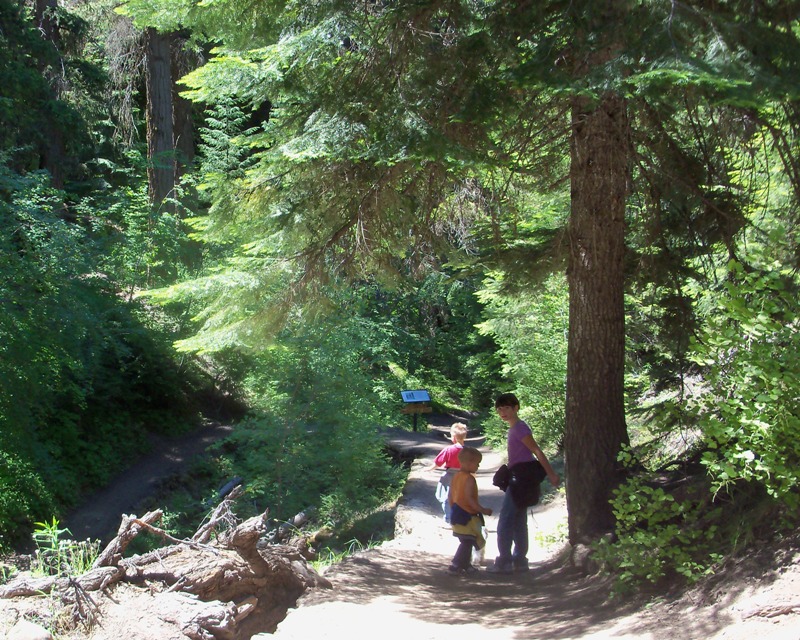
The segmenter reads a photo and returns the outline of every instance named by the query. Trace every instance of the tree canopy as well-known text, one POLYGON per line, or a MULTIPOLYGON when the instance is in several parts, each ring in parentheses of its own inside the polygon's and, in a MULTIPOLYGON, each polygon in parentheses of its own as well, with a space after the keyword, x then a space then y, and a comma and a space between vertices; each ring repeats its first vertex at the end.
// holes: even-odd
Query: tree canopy
MULTIPOLYGON (((796 378, 788 358, 794 343, 798 200, 796 72, 800 57, 795 3, 611 1, 602 2, 456 0, 343 2, 127 0, 112 18, 105 3, 86 3, 80 19, 65 11, 60 33, 33 29, 30 16, 0 0, 8 57, 0 62, 0 76, 11 79, 0 105, 4 235, 9 306, 2 327, 24 326, 15 362, 35 362, 19 380, 45 380, 55 416, 78 416, 86 398, 111 396, 121 381, 107 369, 132 370, 157 351, 159 367, 187 358, 226 379, 254 408, 234 451, 221 453, 218 473, 247 469, 254 498, 291 510, 318 493, 332 519, 346 519, 384 493, 377 479, 393 477, 374 438, 375 424, 391 422, 391 400, 406 385, 431 388, 443 405, 486 412, 496 392, 515 389, 523 400, 523 414, 544 446, 565 453, 570 542, 592 542, 613 531, 623 547, 643 523, 636 518, 642 468, 669 475, 698 466, 707 473, 708 490, 679 516, 696 519, 707 501, 766 494, 779 510, 796 502, 796 378), (310 474, 315 459, 303 442, 323 426, 334 461, 310 474), (338 492, 325 492, 356 451, 371 461, 338 492), (51 317, 82 319, 70 336, 50 333, 51 317), (302 481, 293 497, 280 481, 294 461, 302 481), (279 443, 271 467, 245 451, 279 443), (117 365, 95 364, 96 335, 117 365), (53 57, 55 35, 74 44, 69 56, 53 57), (59 153, 68 160, 60 177, 49 168, 59 153), (143 69, 125 85, 119 69, 143 69), (60 132, 60 146, 45 145, 52 130, 60 132), (52 68, 68 69, 54 86, 52 68)), ((30 410, 10 400, 29 387, 16 380, 0 403, 4 419, 30 410)), ((496 419, 484 416, 482 427, 499 441, 496 419)), ((142 387, 150 400, 170 392, 142 387)), ((690 567, 696 556, 672 559, 690 567)))
MULTIPOLYGON (((775 132, 774 120, 793 108, 786 81, 798 58, 791 18, 784 11, 730 3, 678 6, 659 3, 461 2, 265 3, 259 16, 249 20, 247 3, 215 3, 214 7, 184 5, 167 20, 164 5, 132 2, 124 6, 136 20, 166 29, 184 26, 217 44, 208 63, 184 78, 188 97, 205 105, 232 99, 254 111, 268 105, 267 117, 239 137, 251 155, 248 168, 215 193, 205 237, 238 246, 237 263, 246 296, 239 298, 237 327, 264 326, 251 298, 278 287, 278 299, 303 295, 338 278, 379 278, 453 260, 464 265, 504 266, 513 279, 541 273, 541 259, 569 256, 570 330, 566 403, 566 448, 572 541, 592 537, 614 526, 608 496, 622 475, 615 459, 628 440, 624 402, 624 293, 631 265, 644 277, 649 261, 659 270, 666 260, 692 260, 724 243, 733 257, 733 238, 747 221, 742 209, 751 194, 731 188, 733 153, 753 149, 753 127, 775 132), (527 224, 532 233, 519 232, 530 192, 563 192, 569 185, 570 205, 541 224, 527 224), (630 260, 635 238, 647 240, 640 260, 630 260), (670 256, 669 245, 685 244, 691 256, 670 256), (775 48, 757 46, 771 33, 775 48)), ((231 292, 227 279, 209 308, 227 309, 224 315, 211 314, 199 337, 219 346, 219 321, 229 328, 231 292)), ((769 141, 778 158, 789 159, 780 135, 769 141)))

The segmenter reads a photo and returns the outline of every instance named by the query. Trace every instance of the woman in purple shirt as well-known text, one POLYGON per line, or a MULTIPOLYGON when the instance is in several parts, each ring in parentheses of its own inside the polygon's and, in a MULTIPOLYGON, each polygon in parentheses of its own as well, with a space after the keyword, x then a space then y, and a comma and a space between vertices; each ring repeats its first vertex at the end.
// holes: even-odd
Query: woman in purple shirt
MULTIPOLYGON (((509 573, 528 570, 527 556, 529 544, 528 538, 527 507, 517 507, 510 490, 506 490, 503 502, 498 518, 497 527, 498 555, 493 565, 487 570, 497 573, 509 573)), ((535 440, 528 425, 518 417, 520 406, 517 397, 511 393, 505 393, 498 397, 495 404, 499 417, 509 425, 507 440, 508 466, 513 471, 514 465, 532 461, 535 457, 541 464, 547 474, 548 481, 556 488, 560 482, 559 475, 554 471, 547 458, 535 440)))

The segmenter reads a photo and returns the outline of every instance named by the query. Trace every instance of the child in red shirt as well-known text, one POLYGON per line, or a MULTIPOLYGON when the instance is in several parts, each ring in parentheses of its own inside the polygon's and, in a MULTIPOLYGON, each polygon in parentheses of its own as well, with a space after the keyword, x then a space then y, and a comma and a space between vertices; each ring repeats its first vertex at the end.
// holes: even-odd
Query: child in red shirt
POLYGON ((453 423, 450 429, 450 436, 452 444, 440 451, 429 470, 443 468, 444 472, 439 479, 436 490, 436 497, 442 506, 445 522, 450 524, 451 507, 448 499, 451 480, 461 467, 458 456, 464 445, 468 429, 464 423, 453 423))

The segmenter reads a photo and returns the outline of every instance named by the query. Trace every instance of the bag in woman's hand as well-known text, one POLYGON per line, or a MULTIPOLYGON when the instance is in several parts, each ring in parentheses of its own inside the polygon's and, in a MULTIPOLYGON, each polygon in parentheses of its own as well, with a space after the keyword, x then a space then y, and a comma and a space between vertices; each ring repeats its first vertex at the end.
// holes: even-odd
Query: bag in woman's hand
POLYGON ((540 485, 547 476, 547 473, 541 464, 536 459, 529 462, 519 463, 510 468, 510 476, 509 485, 515 504, 520 508, 532 506, 539 502, 540 494, 540 485))
POLYGON ((503 491, 507 489, 511 480, 511 472, 509 468, 506 464, 502 464, 495 473, 492 481, 494 486, 496 486, 503 491))

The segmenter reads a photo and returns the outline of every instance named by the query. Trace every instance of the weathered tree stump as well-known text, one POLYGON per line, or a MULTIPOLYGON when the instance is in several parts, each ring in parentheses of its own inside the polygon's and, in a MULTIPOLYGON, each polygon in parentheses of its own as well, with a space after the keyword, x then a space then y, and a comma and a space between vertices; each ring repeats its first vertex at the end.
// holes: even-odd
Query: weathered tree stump
POLYGON ((103 623, 103 606, 99 599, 107 594, 113 602, 113 589, 121 583, 144 589, 140 593, 148 598, 145 610, 158 618, 157 627, 162 629, 165 624, 178 628, 183 635, 194 640, 236 640, 261 632, 272 632, 301 595, 310 587, 331 585, 310 567, 302 544, 263 544, 268 529, 266 512, 237 524, 230 505, 242 493, 238 487, 228 495, 190 540, 177 540, 156 526, 162 511, 150 512, 141 517, 123 515, 117 535, 100 554, 89 571, 80 576, 35 578, 23 575, 0 589, 0 597, 6 598, 50 594, 60 598, 63 605, 71 607, 75 624, 103 623), (162 537, 169 544, 146 554, 123 558, 124 552, 132 540, 142 531, 148 531, 162 537))

